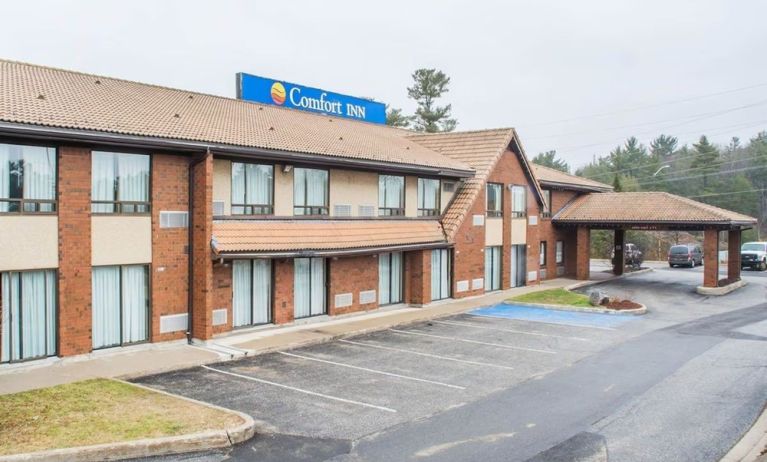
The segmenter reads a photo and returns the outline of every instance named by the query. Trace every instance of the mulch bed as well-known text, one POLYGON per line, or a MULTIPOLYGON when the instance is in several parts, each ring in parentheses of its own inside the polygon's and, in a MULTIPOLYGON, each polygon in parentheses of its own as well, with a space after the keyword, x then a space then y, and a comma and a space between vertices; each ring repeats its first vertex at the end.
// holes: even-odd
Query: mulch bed
POLYGON ((642 307, 642 305, 632 301, 628 300, 619 300, 617 301, 612 301, 602 305, 607 308, 617 310, 622 310, 637 309, 642 307))

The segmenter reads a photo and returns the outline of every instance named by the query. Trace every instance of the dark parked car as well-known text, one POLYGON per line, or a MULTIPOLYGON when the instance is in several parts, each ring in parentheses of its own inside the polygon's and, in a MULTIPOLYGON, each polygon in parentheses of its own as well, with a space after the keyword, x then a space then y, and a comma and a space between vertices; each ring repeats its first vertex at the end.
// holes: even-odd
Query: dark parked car
POLYGON ((675 245, 670 248, 668 255, 668 262, 670 267, 681 266, 687 266, 691 268, 703 264, 703 254, 699 245, 695 244, 685 244, 683 245, 675 245))

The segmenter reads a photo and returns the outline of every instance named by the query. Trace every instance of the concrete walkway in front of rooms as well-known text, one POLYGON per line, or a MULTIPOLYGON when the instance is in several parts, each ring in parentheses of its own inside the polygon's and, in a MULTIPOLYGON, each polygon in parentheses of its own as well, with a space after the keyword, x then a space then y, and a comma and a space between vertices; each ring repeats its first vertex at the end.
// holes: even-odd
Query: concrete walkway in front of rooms
POLYGON ((184 340, 98 351, 90 354, 64 358, 53 358, 25 363, 0 366, 0 394, 13 393, 98 377, 113 378, 130 378, 181 369, 229 360, 246 354, 253 355, 329 341, 337 338, 375 331, 472 310, 478 307, 494 305, 510 297, 534 291, 569 286, 577 281, 559 277, 533 286, 515 288, 462 299, 452 299, 436 302, 421 308, 403 306, 335 317, 322 316, 299 323, 283 326, 272 326, 239 330, 215 337, 210 341, 190 346, 184 340))

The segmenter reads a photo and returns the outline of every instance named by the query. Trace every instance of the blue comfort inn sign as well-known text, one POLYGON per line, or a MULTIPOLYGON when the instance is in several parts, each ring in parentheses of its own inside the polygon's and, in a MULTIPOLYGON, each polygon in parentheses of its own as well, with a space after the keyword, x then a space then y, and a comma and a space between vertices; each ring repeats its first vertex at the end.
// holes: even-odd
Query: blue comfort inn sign
POLYGON ((385 104, 366 99, 348 96, 319 89, 243 73, 237 73, 237 98, 244 100, 274 105, 349 118, 369 122, 385 124, 386 119, 385 104))

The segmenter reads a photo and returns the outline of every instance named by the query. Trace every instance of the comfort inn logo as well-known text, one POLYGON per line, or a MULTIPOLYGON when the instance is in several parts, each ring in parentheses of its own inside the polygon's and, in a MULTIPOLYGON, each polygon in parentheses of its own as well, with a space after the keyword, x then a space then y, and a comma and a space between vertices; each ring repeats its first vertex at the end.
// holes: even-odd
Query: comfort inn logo
POLYGON ((283 105, 285 101, 286 97, 286 92, 285 88, 283 84, 279 82, 274 82, 272 86, 270 91, 271 97, 274 103, 278 105, 283 105))

